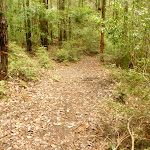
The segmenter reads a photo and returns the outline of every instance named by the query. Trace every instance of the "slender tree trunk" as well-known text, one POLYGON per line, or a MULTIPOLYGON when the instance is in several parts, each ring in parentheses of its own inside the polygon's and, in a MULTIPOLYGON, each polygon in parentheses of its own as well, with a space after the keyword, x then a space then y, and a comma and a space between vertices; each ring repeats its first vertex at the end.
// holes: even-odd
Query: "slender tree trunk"
POLYGON ((65 0, 59 0, 58 7, 61 12, 62 16, 63 19, 60 20, 59 27, 59 45, 61 45, 63 40, 64 34, 65 33, 66 34, 64 30, 64 16, 63 12, 65 8, 64 3, 65 5, 65 0))
POLYGON ((101 11, 101 7, 100 0, 96 0, 95 7, 96 7, 96 11, 101 11))
POLYGON ((100 0, 98 0, 98 11, 101 11, 101 5, 100 0))
MULTIPOLYGON (((136 52, 134 48, 135 48, 135 46, 136 40, 135 42, 136 38, 131 38, 133 39, 129 39, 132 40, 131 44, 132 42, 131 49, 131 53, 132 51, 131 57, 132 59, 131 60, 134 68, 136 65, 136 52)), ((132 19, 132 22, 131 20, 132 26, 132 32, 136 32, 134 31, 136 30, 134 26, 135 12, 135 0, 132 0, 132 17, 131 15, 132 19)))
POLYGON ((79 0, 78 7, 83 7, 84 5, 84 0, 79 0))
MULTIPOLYGON (((146 58, 149 58, 150 56, 150 30, 149 28, 147 32, 146 45, 146 58)), ((150 1, 149 0, 147 1, 148 7, 149 19, 150 17, 150 1)), ((149 22, 149 24, 150 24, 150 23, 149 22)))
POLYGON ((66 40, 67 40, 67 34, 66 29, 67 31, 66 27, 67 29, 66 20, 66 16, 64 12, 65 8, 65 0, 62 1, 62 5, 63 17, 63 28, 64 26, 63 31, 63 39, 66 40))
MULTIPOLYGON (((101 31, 101 35, 100 46, 101 60, 103 63, 104 59, 102 55, 104 51, 104 31, 101 31)), ((105 19, 105 12, 106 0, 103 0, 102 7, 102 18, 104 22, 105 19)), ((105 27, 103 22, 102 24, 102 28, 104 28, 105 27)))
POLYGON ((50 8, 52 9, 53 8, 53 4, 52 0, 50 0, 50 8))
MULTIPOLYGON (((25 22, 26 36, 27 50, 27 51, 31 52, 29 51, 32 51, 32 47, 31 36, 31 22, 29 17, 29 13, 27 12, 25 13, 26 17, 25 22)), ((26 7, 29 7, 29 0, 26 0, 26 7)))
MULTIPOLYGON (((51 45, 53 42, 53 26, 51 22, 50 25, 50 33, 51 41, 51 45)), ((52 0, 50 0, 50 9, 54 8, 53 7, 53 5, 52 0)))
MULTIPOLYGON (((40 26, 42 34, 41 37, 41 42, 42 46, 49 48, 48 47, 48 37, 47 39, 48 33, 48 21, 44 19, 44 16, 41 16, 40 26)), ((43 0, 43 2, 45 6, 46 9, 48 9, 48 0, 43 0)))
POLYGON ((82 8, 84 5, 84 0, 82 0, 82 8))
MULTIPOLYGON (((72 33, 71 28, 71 17, 69 15, 68 24, 68 30, 69 34, 68 32, 69 36, 69 40, 71 40, 71 31, 72 33)), ((71 5, 71 0, 69 0, 68 7, 68 11, 69 13, 69 9, 71 5)))
MULTIPOLYGON (((62 44, 63 37, 62 33, 63 35, 62 26, 62 19, 60 19, 60 21, 58 25, 59 31, 59 46, 63 45, 62 44)), ((57 5, 59 10, 61 11, 62 9, 62 0, 58 0, 58 4, 57 5)))
POLYGON ((78 5, 78 7, 81 7, 81 0, 79 0, 78 5))
POLYGON ((4 14, 5 10, 6 12, 6 7, 5 0, 1 0, 0 5, 0 80, 2 80, 7 76, 8 60, 8 55, 7 50, 8 52, 8 42, 7 23, 6 18, 4 14))
POLYGON ((127 36, 127 32, 128 32, 127 28, 128 16, 128 2, 129 1, 125 0, 124 5, 124 28, 125 34, 124 34, 126 39, 127 36))
POLYGON ((95 7, 97 11, 98 9, 98 0, 95 1, 95 7))

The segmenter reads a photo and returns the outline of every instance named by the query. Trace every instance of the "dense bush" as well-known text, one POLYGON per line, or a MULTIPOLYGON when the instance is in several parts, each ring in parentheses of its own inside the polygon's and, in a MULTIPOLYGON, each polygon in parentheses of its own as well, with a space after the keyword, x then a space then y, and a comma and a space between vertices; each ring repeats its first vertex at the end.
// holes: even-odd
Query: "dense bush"
POLYGON ((38 65, 36 61, 28 56, 24 49, 20 47, 15 43, 10 43, 9 46, 9 50, 10 54, 9 58, 8 75, 10 77, 18 77, 25 80, 28 79, 37 79, 39 74, 38 65))
POLYGON ((49 68, 53 67, 53 65, 50 57, 45 47, 39 47, 39 48, 35 50, 35 55, 38 57, 40 66, 45 68, 49 68))
POLYGON ((75 40, 70 41, 64 42, 63 43, 62 45, 61 48, 58 48, 54 50, 55 59, 61 62, 65 62, 70 61, 74 62, 80 59, 81 54, 83 54, 83 52, 84 46, 83 48, 81 44, 80 46, 80 42, 75 40))
POLYGON ((150 78, 148 74, 143 74, 136 71, 132 69, 132 70, 127 71, 120 69, 115 69, 113 70, 115 71, 111 72, 111 78, 109 78, 117 83, 113 92, 114 98, 112 99, 105 99, 104 102, 105 110, 101 106, 100 113, 104 115, 101 119, 102 124, 101 127, 104 131, 103 135, 108 137, 111 141, 108 147, 108 148, 113 149, 131 149, 131 146, 134 146, 136 150, 146 149, 150 148, 149 138, 150 132, 150 119, 149 121, 150 115, 150 78), (132 140, 134 139, 133 143, 132 144, 131 137, 132 135, 132 140))

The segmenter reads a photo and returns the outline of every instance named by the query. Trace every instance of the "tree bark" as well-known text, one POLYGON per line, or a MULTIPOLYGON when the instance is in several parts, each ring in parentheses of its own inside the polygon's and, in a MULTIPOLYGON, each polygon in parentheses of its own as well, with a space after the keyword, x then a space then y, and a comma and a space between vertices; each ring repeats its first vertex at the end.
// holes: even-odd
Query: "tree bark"
POLYGON ((64 6, 65 2, 65 0, 59 0, 58 7, 58 8, 61 12, 62 16, 63 19, 60 20, 59 27, 59 45, 61 46, 62 45, 63 37, 65 38, 66 37, 62 36, 66 34, 66 32, 63 27, 65 27, 64 24, 65 24, 65 20, 63 12, 65 8, 65 4, 64 6))
POLYGON ((6 12, 6 7, 5 0, 1 0, 0 5, 0 80, 2 80, 7 76, 8 62, 8 52, 7 54, 8 48, 8 38, 7 27, 7 23, 6 18, 4 14, 5 10, 6 12))
MULTIPOLYGON (((49 21, 45 20, 44 16, 41 16, 42 21, 41 19, 40 23, 40 27, 42 32, 41 38, 41 42, 42 46, 49 48, 48 47, 48 37, 47 39, 48 33, 48 22, 49 21)), ((48 9, 48 0, 43 0, 43 2, 45 6, 46 9, 48 9)))
MULTIPOLYGON (((27 51, 31 52, 32 51, 32 47, 31 36, 31 22, 29 17, 29 13, 27 11, 25 15, 26 15, 25 25, 26 33, 26 39, 27 47, 27 51)), ((26 0, 26 7, 29 7, 29 0, 26 0)))
POLYGON ((101 11, 101 7, 100 0, 96 0, 95 4, 96 10, 96 11, 100 12, 98 11, 101 11))
MULTIPOLYGON (((51 22, 50 25, 50 33, 51 41, 51 45, 53 42, 53 26, 51 22)), ((54 8, 53 7, 53 5, 52 0, 50 0, 50 9, 54 8)))
POLYGON ((128 28, 127 30, 128 15, 128 2, 129 1, 125 0, 124 5, 124 29, 125 41, 127 37, 128 28))
MULTIPOLYGON (((104 31, 101 31, 101 35, 100 46, 101 60, 103 63, 104 59, 102 55, 104 51, 104 31)), ((102 18, 104 22, 105 19, 105 12, 106 0, 103 0, 102 7, 102 18)), ((102 24, 102 28, 106 27, 105 26, 103 22, 102 24)))
MULTIPOLYGON (((71 32, 72 34, 71 25, 71 17, 69 15, 68 23, 68 27, 69 29, 68 30, 69 34, 68 32, 69 36, 69 40, 71 40, 71 32)), ((69 0, 68 7, 68 11, 69 13, 69 8, 70 8, 72 3, 71 0, 69 0)))
POLYGON ((66 29, 67 31, 66 27, 67 29, 66 20, 66 14, 64 13, 65 7, 65 0, 62 1, 62 5, 63 17, 63 39, 66 40, 67 40, 67 34, 66 29))

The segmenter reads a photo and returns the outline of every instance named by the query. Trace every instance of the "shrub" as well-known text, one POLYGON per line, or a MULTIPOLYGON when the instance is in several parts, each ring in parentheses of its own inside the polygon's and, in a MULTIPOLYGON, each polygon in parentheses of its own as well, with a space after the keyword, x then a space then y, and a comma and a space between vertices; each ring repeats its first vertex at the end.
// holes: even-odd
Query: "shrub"
POLYGON ((150 58, 142 58, 142 59, 137 61, 137 68, 136 69, 141 72, 148 73, 150 73, 150 58))
POLYGON ((85 53, 83 54, 89 54, 87 55, 94 54, 98 54, 99 52, 99 39, 100 41, 99 31, 95 30, 97 29, 93 30, 93 28, 95 28, 91 23, 91 27, 90 24, 88 27, 86 26, 81 27, 76 25, 74 30, 72 32, 74 33, 72 33, 74 37, 75 38, 73 39, 78 41, 77 46, 78 44, 81 48, 82 47, 83 52, 85 53))
POLYGON ((14 43, 10 43, 9 48, 10 55, 9 59, 8 72, 8 76, 11 77, 16 77, 16 76, 20 78, 25 80, 29 80, 38 79, 39 75, 38 77, 39 74, 37 62, 28 56, 24 49, 20 47, 14 43))
POLYGON ((78 41, 73 41, 73 40, 71 41, 63 42, 62 48, 56 50, 55 54, 56 58, 56 60, 60 61, 61 62, 73 61, 74 62, 79 60, 81 55, 83 52, 83 48, 81 45, 80 47, 78 41))
POLYGON ((136 71, 132 69, 127 71, 125 70, 118 69, 114 69, 113 76, 111 75, 116 82, 116 86, 113 92, 115 98, 111 99, 106 99, 104 100, 105 110, 102 106, 100 112, 104 116, 101 118, 102 126, 101 124, 101 129, 103 129, 104 135, 105 137, 107 134, 107 138, 111 139, 111 143, 108 147, 112 149, 112 147, 116 148, 117 149, 121 148, 126 149, 130 149, 132 145, 131 139, 131 135, 133 139, 134 137, 134 146, 137 150, 149 148, 150 146, 148 137, 150 136, 150 119, 149 121, 150 113, 150 86, 150 79, 148 74, 143 74, 136 71), (129 134, 130 130, 132 135, 129 134))
POLYGON ((40 66, 45 68, 49 68, 53 67, 53 65, 51 59, 48 54, 45 47, 39 47, 36 51, 35 53, 39 60, 39 62, 40 66))

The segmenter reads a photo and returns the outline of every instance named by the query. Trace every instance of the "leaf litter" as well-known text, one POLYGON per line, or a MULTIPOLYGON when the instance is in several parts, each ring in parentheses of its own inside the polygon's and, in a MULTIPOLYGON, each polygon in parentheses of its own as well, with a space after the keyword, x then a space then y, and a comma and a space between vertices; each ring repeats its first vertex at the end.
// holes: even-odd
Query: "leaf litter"
POLYGON ((100 106, 103 107, 102 99, 106 97, 110 98, 112 95, 111 91, 115 85, 109 81, 108 70, 103 70, 101 65, 95 57, 84 56, 82 60, 74 64, 66 66, 64 64, 56 63, 54 68, 45 71, 41 80, 36 82, 30 82, 25 86, 19 86, 20 82, 17 80, 12 81, 8 96, 10 100, 9 102, 4 99, 0 101, 0 140, 0 149, 9 150, 71 150, 101 149, 102 145, 107 145, 102 137, 100 137, 102 141, 98 143, 96 139, 99 133, 97 129, 101 115, 99 113, 100 106))

